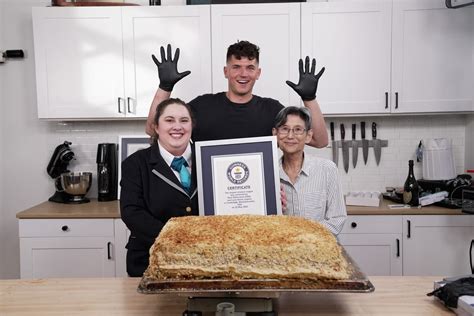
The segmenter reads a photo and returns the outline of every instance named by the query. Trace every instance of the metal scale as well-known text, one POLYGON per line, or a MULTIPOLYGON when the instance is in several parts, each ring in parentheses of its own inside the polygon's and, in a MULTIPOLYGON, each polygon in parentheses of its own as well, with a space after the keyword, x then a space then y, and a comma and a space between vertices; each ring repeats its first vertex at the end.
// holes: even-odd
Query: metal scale
POLYGON ((274 306, 280 294, 276 292, 248 292, 244 293, 238 292, 229 292, 227 293, 216 293, 209 295, 210 293, 203 293, 204 296, 188 296, 187 309, 183 312, 183 316, 254 316, 275 316, 279 315, 274 310, 274 306))

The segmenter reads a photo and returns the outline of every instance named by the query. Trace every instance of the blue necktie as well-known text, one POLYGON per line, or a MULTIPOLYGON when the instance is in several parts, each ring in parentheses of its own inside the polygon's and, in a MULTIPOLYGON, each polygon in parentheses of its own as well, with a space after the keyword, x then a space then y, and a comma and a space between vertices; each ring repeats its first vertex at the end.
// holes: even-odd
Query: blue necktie
POLYGON ((186 160, 182 157, 175 157, 172 162, 171 164, 171 168, 178 172, 180 176, 180 180, 182 185, 186 191, 187 192, 189 193, 190 188, 191 184, 191 179, 190 174, 187 168, 188 164, 186 160))

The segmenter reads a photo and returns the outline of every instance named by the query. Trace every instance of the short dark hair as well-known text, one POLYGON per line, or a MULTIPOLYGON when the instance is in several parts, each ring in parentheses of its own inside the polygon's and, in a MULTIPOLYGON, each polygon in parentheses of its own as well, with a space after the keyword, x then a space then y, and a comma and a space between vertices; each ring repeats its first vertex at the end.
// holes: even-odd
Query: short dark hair
POLYGON ((235 43, 229 46, 227 52, 226 61, 230 60, 233 55, 235 58, 240 60, 242 57, 246 57, 250 60, 256 59, 257 63, 259 62, 259 48, 258 46, 254 44, 244 40, 245 41, 238 41, 235 43))
POLYGON ((311 129, 312 120, 310 111, 305 107, 303 107, 289 106, 282 109, 277 115, 275 119, 274 128, 278 128, 285 124, 286 124, 288 116, 290 115, 294 115, 298 116, 304 121, 305 127, 307 131, 311 129))

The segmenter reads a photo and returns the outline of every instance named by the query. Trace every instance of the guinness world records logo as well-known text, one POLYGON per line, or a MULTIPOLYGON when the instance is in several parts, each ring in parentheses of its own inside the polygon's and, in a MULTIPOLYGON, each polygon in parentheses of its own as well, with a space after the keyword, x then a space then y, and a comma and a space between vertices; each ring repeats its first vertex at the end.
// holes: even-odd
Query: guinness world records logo
POLYGON ((241 184, 247 181, 247 180, 249 176, 249 169, 247 165, 241 162, 235 162, 231 164, 230 164, 228 168, 227 169, 227 176, 229 180, 230 181, 235 184, 241 184))

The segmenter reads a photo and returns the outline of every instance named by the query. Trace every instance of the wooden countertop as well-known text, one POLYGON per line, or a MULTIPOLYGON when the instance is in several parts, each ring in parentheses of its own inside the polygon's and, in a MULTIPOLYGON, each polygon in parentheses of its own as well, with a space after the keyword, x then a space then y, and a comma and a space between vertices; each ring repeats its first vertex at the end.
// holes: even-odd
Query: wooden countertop
MULTIPOLYGON (((100 202, 95 199, 91 199, 90 203, 76 204, 68 204, 56 203, 47 201, 30 208, 21 212, 17 213, 16 217, 20 219, 62 218, 120 218, 119 201, 100 202)), ((459 209, 451 209, 434 206, 429 206, 421 208, 397 209, 389 209, 388 205, 394 203, 383 199, 379 207, 346 206, 348 215, 467 215, 459 209)))
MULTIPOLYGON (((186 308, 186 297, 179 296, 172 294, 165 295, 159 294, 141 294, 136 291, 140 278, 73 279, 62 279, 12 280, 0 280, 0 314, 5 315, 144 315, 181 315, 186 308)), ((425 296, 428 292, 432 290, 434 281, 441 277, 370 277, 371 282, 375 285, 375 293, 282 293, 278 299, 277 308, 280 316, 305 315, 330 315, 334 316, 345 315, 395 315, 414 316, 455 315, 435 298, 425 296)))
POLYGON ((47 201, 20 212, 16 214, 16 217, 20 219, 30 219, 53 218, 120 218, 120 208, 118 200, 104 202, 100 202, 96 199, 90 199, 90 203, 74 204, 67 204, 51 202, 47 201))

